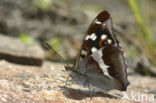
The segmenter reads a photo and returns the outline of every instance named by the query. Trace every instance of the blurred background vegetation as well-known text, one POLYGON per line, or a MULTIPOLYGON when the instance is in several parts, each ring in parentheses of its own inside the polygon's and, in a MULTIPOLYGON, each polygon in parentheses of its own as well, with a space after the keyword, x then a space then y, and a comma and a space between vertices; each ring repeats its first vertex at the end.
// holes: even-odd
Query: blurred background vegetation
MULTIPOLYGON (((79 48, 82 40, 82 38, 87 30, 89 25, 99 12, 105 10, 109 11, 113 19, 114 24, 114 33, 119 40, 126 54, 126 60, 127 58, 129 68, 134 70, 139 73, 143 75, 147 75, 156 76, 156 48, 155 50, 156 42, 155 43, 156 35, 156 11, 155 13, 156 7, 156 0, 95 0, 36 0, 0 0, 0 34, 12 36, 21 39, 25 43, 31 44, 36 43, 43 46, 42 47, 46 50, 44 42, 47 41, 53 46, 56 51, 64 57, 67 61, 72 63, 76 57, 78 48, 79 48)), ((59 60, 54 56, 51 58, 54 60, 59 60)))

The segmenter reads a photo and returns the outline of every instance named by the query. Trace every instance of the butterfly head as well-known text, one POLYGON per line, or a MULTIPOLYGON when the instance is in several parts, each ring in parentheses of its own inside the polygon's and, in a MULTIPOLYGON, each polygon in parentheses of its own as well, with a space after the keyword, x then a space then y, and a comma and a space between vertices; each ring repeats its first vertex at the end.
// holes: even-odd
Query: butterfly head
POLYGON ((66 71, 71 71, 73 67, 67 64, 68 65, 64 65, 66 71))
POLYGON ((64 59, 61 57, 63 56, 61 56, 52 48, 48 42, 45 42, 45 45, 51 50, 48 52, 53 53, 54 52, 57 57, 58 55, 58 57, 60 60, 61 61, 65 64, 67 65, 64 65, 66 71, 70 71, 72 68, 73 67, 67 64, 66 63, 64 59))

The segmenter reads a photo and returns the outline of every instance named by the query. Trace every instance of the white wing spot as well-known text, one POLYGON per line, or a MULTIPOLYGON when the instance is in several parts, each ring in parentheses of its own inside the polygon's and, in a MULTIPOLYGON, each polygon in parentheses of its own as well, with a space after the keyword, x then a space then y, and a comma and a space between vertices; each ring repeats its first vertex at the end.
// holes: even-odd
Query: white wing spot
POLYGON ((123 54, 125 61, 124 61, 127 66, 127 63, 126 58, 125 60, 126 54, 124 52, 123 54))
POLYGON ((90 39, 94 41, 95 41, 97 37, 94 32, 92 35, 91 33, 90 39))
POLYGON ((102 69, 104 75, 109 76, 107 77, 112 78, 109 74, 107 68, 109 68, 109 66, 104 64, 104 62, 102 58, 102 50, 101 50, 97 51, 97 52, 92 54, 93 59, 97 62, 98 62, 98 64, 100 68, 101 69, 102 69))
POLYGON ((87 35, 86 38, 87 41, 90 37, 90 35, 87 35))
POLYGON ((103 26, 107 25, 105 24, 104 22, 103 26))
POLYGON ((95 35, 95 33, 92 33, 90 37, 91 40, 95 35))
POLYGON ((100 21, 96 21, 96 24, 101 24, 101 22, 100 21))
POLYGON ((95 35, 92 39, 94 42, 96 40, 97 36, 95 35))
POLYGON ((125 58, 125 63, 127 66, 127 62, 125 58))
POLYGON ((92 53, 93 53, 98 50, 97 49, 97 48, 94 47, 91 49, 92 53))
POLYGON ((107 37, 107 35, 103 34, 102 36, 101 34, 101 39, 106 39, 107 37))
POLYGON ((86 55, 87 51, 86 51, 82 49, 81 54, 86 55))
POLYGON ((90 39, 94 41, 96 40, 97 36, 96 37, 95 33, 90 34, 92 35, 87 35, 85 39, 86 40, 90 39))
POLYGON ((109 45, 112 41, 111 39, 108 39, 108 40, 109 45))
POLYGON ((123 53, 124 57, 126 57, 126 55, 127 54, 123 53))

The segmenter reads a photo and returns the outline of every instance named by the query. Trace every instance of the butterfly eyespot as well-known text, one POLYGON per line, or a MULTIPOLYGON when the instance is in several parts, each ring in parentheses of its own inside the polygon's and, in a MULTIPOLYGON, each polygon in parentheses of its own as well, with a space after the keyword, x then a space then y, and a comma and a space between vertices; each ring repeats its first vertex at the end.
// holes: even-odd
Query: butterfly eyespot
POLYGON ((115 78, 117 78, 118 80, 119 76, 118 74, 117 74, 115 74, 115 78))
POLYGON ((106 40, 105 39, 102 43, 103 48, 104 47, 108 45, 108 41, 106 40))

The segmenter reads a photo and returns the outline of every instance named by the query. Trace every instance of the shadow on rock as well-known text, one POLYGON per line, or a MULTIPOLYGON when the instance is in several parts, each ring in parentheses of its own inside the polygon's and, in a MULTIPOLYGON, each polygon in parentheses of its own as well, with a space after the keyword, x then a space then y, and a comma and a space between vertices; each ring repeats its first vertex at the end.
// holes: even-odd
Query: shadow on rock
POLYGON ((63 89, 63 92, 64 96, 71 99, 80 100, 90 97, 90 98, 95 97, 99 97, 114 98, 116 99, 119 98, 112 95, 108 94, 104 94, 103 92, 96 92, 84 90, 69 88, 71 87, 59 87, 63 89))

